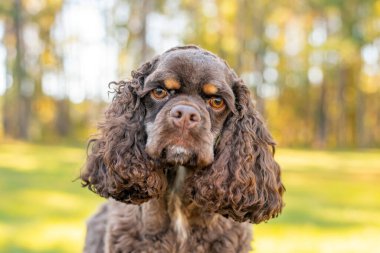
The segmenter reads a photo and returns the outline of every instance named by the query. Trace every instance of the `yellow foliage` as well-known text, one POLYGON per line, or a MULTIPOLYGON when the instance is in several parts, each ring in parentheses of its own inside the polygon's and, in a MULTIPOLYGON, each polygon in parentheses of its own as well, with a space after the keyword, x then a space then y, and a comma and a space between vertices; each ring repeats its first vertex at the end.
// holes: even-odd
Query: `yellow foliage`
POLYGON ((380 0, 377 0, 375 4, 374 5, 375 15, 376 13, 379 17, 380 13, 380 0))
POLYGON ((237 52, 238 48, 238 42, 236 38, 237 37, 229 36, 225 36, 227 37, 223 37, 222 42, 222 48, 226 51, 232 54, 237 52))
POLYGON ((47 0, 49 6, 54 7, 52 8, 57 9, 61 7, 62 5, 62 0, 47 0))
POLYGON ((40 121, 44 123, 50 123, 54 120, 55 116, 55 106, 54 102, 51 98, 45 97, 35 101, 34 104, 34 109, 36 112, 40 121))
POLYGON ((282 25, 288 22, 290 18, 294 15, 288 8, 280 7, 279 7, 275 9, 269 14, 268 21, 268 22, 277 24, 282 25))
POLYGON ((360 89, 365 93, 369 94, 373 94, 380 90, 380 75, 374 76, 369 76, 365 74, 364 73, 361 77, 361 81, 359 85, 360 89))
POLYGON ((329 39, 328 37, 326 48, 329 49, 338 51, 342 62, 349 65, 351 64, 355 64, 361 61, 357 46, 355 44, 352 40, 343 39, 340 37, 330 37, 329 39))
POLYGON ((46 15, 42 16, 39 20, 39 24, 43 30, 49 30, 52 26, 55 20, 55 19, 54 15, 46 15))
POLYGON ((49 67, 53 67, 57 65, 57 61, 56 58, 52 52, 48 49, 46 49, 41 55, 41 61, 43 65, 49 67))
POLYGON ((221 0, 220 7, 220 11, 223 17, 224 17, 227 19, 232 19, 235 15, 237 11, 237 6, 236 1, 225 0, 221 0))

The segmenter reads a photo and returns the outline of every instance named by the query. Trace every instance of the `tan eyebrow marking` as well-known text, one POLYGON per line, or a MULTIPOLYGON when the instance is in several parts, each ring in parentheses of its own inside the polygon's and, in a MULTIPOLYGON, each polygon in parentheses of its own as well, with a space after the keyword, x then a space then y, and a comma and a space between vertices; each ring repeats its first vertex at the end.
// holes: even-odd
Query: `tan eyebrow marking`
POLYGON ((203 87, 202 89, 205 94, 209 95, 213 95, 217 93, 218 89, 215 85, 210 83, 206 83, 203 87))
POLYGON ((177 80, 173 79, 168 79, 164 80, 165 87, 169 90, 175 89, 176 90, 180 89, 181 85, 177 80))

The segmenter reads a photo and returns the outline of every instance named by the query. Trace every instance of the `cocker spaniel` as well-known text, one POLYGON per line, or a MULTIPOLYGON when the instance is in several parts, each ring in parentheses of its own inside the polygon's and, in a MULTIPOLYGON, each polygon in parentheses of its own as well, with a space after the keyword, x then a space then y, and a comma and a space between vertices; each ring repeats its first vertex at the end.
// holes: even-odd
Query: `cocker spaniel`
POLYGON ((101 196, 110 199, 89 222, 84 252, 230 252, 249 252, 252 236, 250 223, 259 223, 277 216, 282 211, 284 187, 280 178, 280 168, 273 158, 275 143, 254 106, 248 89, 243 82, 223 60, 211 53, 196 46, 184 46, 171 49, 149 61, 132 73, 132 81, 114 82, 114 98, 105 114, 105 119, 99 126, 99 136, 90 141, 86 167, 81 174, 82 184, 101 196))

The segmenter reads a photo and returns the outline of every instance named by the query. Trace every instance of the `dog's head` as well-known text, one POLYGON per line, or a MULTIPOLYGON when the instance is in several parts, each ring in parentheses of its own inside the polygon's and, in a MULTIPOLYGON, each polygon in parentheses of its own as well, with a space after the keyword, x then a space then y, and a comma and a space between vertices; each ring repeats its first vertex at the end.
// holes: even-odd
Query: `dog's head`
POLYGON ((88 157, 86 169, 81 176, 85 186, 104 197, 111 197, 126 203, 138 204, 153 198, 160 198, 165 191, 168 183, 164 172, 169 167, 184 166, 192 172, 187 175, 183 188, 186 200, 209 212, 216 212, 239 221, 248 220, 255 223, 277 216, 283 207, 282 196, 284 189, 280 179, 280 168, 273 158, 275 144, 254 106, 251 100, 249 90, 223 60, 209 52, 194 46, 186 46, 171 49, 141 66, 138 70, 132 73, 132 81, 115 83, 115 96, 105 115, 105 121, 100 124, 100 136, 90 141, 91 152, 88 157))

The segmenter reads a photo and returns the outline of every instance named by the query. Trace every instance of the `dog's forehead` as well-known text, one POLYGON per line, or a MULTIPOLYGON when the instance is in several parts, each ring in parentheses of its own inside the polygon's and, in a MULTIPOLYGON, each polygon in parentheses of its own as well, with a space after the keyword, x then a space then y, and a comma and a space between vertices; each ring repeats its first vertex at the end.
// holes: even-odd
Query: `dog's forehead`
POLYGON ((210 82, 216 82, 229 85, 231 84, 231 74, 229 69, 223 60, 205 51, 202 51, 198 49, 188 49, 184 50, 180 50, 172 51, 161 56, 156 71, 161 72, 171 73, 179 79, 188 83, 201 85, 210 82))

